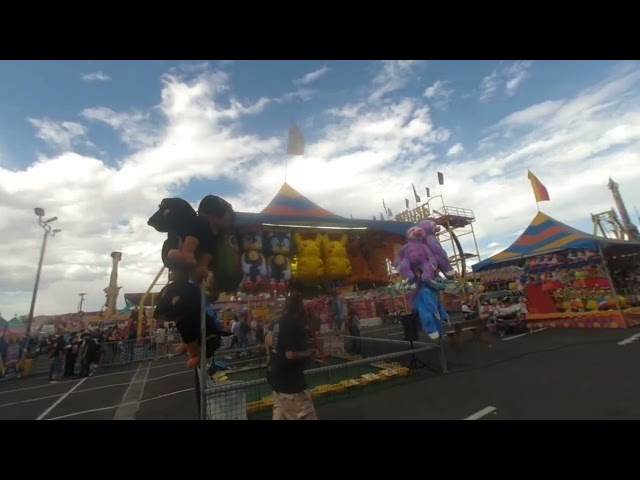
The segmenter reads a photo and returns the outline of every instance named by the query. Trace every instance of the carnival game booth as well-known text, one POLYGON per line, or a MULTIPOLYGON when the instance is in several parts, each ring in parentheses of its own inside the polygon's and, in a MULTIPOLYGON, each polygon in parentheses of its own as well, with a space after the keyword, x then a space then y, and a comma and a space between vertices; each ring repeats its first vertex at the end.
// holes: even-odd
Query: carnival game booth
MULTIPOLYGON (((218 240, 216 260, 209 289, 215 292, 242 293, 253 296, 268 295, 277 297, 285 292, 288 284, 293 279, 302 286, 306 297, 312 299, 333 295, 337 288, 340 296, 347 292, 386 287, 389 283, 389 265, 395 257, 395 251, 404 244, 406 231, 413 224, 393 221, 359 220, 341 217, 322 208, 295 190, 285 182, 272 200, 260 213, 237 212, 234 233, 222 236, 218 240)), ((359 312, 362 318, 378 316, 376 303, 363 300, 359 312)))
POLYGON ((630 242, 599 237, 582 232, 539 212, 519 238, 505 250, 473 266, 474 271, 480 282, 481 300, 485 304, 498 299, 526 297, 528 313, 526 318, 529 328, 551 327, 580 328, 623 328, 640 323, 640 297, 637 292, 640 284, 639 242, 630 242), (628 287, 617 292, 616 288, 628 287), (619 279, 613 283, 612 277, 619 279))

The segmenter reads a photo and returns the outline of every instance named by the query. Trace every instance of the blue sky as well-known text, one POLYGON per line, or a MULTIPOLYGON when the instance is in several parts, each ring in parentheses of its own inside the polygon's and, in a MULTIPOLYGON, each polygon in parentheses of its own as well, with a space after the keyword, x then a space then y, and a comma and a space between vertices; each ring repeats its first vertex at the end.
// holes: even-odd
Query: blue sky
POLYGON ((282 184, 287 127, 295 120, 305 135, 307 153, 290 161, 289 184, 323 206, 341 215, 365 218, 380 214, 382 197, 395 212, 401 209, 413 182, 420 191, 436 187, 436 170, 446 173, 443 191, 448 204, 476 210, 476 230, 483 257, 506 247, 536 213, 525 171, 530 167, 548 187, 553 201, 541 206, 544 211, 579 228, 591 231, 590 213, 607 209, 613 204, 605 183, 610 174, 619 182, 631 212, 640 199, 632 185, 639 179, 640 101, 640 65, 636 62, 580 61, 201 61, 0 61, 0 192, 3 214, 0 221, 3 237, 17 239, 0 247, 10 272, 0 283, 0 311, 7 315, 27 311, 39 240, 38 228, 31 213, 36 201, 59 218, 64 232, 49 245, 38 307, 40 314, 73 311, 77 298, 76 291, 88 291, 87 308, 99 308, 105 299, 101 291, 108 281, 109 251, 122 248, 124 254, 120 278, 125 292, 144 290, 157 268, 161 238, 144 223, 162 197, 178 194, 195 203, 208 192, 227 196, 238 210, 260 211, 282 184))

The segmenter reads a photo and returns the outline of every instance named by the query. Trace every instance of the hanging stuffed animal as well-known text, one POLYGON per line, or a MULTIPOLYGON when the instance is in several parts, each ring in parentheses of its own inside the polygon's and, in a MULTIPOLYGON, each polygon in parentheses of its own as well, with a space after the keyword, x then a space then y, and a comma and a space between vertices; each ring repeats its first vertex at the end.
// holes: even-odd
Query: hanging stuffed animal
POLYGON ((373 276, 362 250, 363 244, 359 236, 354 236, 349 241, 347 248, 347 253, 352 269, 352 274, 349 280, 350 283, 356 284, 361 282, 366 283, 372 282, 373 276))
POLYGON ((324 263, 321 257, 321 253, 322 235, 318 233, 314 239, 305 239, 297 231, 294 235, 294 240, 296 245, 297 255, 297 259, 296 280, 305 285, 316 285, 324 274, 324 263))
POLYGON ((425 220, 419 223, 419 227, 424 231, 425 235, 424 241, 432 253, 434 254, 438 269, 446 276, 450 278, 455 276, 455 271, 451 265, 447 253, 441 245, 437 235, 441 228, 441 227, 431 220, 425 220))
POLYGON ((412 311, 419 316, 423 329, 431 339, 435 340, 443 337, 444 333, 442 326, 442 322, 449 322, 449 318, 448 314, 440 302, 439 292, 445 288, 440 277, 437 278, 441 281, 436 280, 428 284, 420 283, 410 299, 412 311))
POLYGON ((241 240, 241 244, 243 252, 241 259, 242 270, 244 277, 242 281, 242 289, 247 292, 254 292, 266 284, 267 270, 266 260, 262 252, 263 248, 263 242, 262 235, 257 231, 242 234, 241 240))
POLYGON ((240 258, 238 240, 238 236, 234 233, 224 233, 217 236, 216 253, 209 266, 211 272, 206 287, 208 292, 216 291, 228 293, 237 293, 238 289, 243 278, 242 271, 240 267, 240 258))
POLYGON ((331 280, 339 280, 352 275, 352 267, 348 258, 346 249, 348 240, 348 236, 344 233, 338 241, 332 240, 325 234, 322 239, 322 248, 324 256, 325 276, 331 280))
POLYGON ((406 236, 407 242, 398 252, 394 265, 398 268, 398 272, 406 279, 412 282, 415 280, 415 272, 418 267, 422 271, 421 278, 422 282, 429 283, 433 281, 436 275, 436 262, 433 254, 428 247, 425 241, 425 233, 423 229, 417 226, 413 226, 408 229, 406 236))
POLYGON ((208 222, 205 218, 200 217, 188 202, 180 198, 166 198, 160 203, 158 211, 150 217, 147 223, 159 232, 168 234, 162 249, 162 260, 164 265, 171 270, 178 269, 185 269, 193 272, 194 280, 198 281, 205 280, 208 275, 208 266, 214 246, 214 237, 208 222))
MULTIPOLYGON (((156 320, 163 321, 174 321, 183 343, 178 348, 177 354, 187 353, 188 357, 188 368, 198 367, 200 363, 201 341, 201 327, 200 323, 201 303, 201 295, 200 288, 184 276, 168 284, 162 291, 153 315, 156 320)), ((220 337, 226 335, 209 314, 206 314, 206 347, 207 357, 213 357, 215 350, 220 346, 220 337)))
POLYGON ((291 232, 269 232, 267 235, 267 248, 270 255, 268 261, 268 265, 269 287, 270 291, 276 291, 281 294, 286 291, 288 283, 291 279, 292 275, 292 270, 290 256, 292 252, 291 236, 291 232))

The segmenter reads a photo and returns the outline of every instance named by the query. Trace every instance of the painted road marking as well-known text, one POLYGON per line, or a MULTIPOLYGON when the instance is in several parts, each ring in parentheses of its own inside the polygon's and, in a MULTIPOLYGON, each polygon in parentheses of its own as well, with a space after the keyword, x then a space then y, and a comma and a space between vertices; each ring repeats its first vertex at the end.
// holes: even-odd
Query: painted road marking
POLYGON ((464 419, 465 420, 478 420, 483 417, 497 410, 495 407, 489 406, 479 411, 464 419))
POLYGON ((640 333, 637 333, 627 338, 617 343, 617 344, 621 346, 630 344, 640 339, 640 333))
POLYGON ((141 371, 142 363, 139 367, 132 379, 130 384, 122 398, 121 405, 115 413, 114 420, 134 420, 141 400, 144 392, 144 388, 147 382, 151 366, 151 362, 148 362, 143 372, 141 371))
POLYGON ((41 420, 45 418, 48 414, 68 397, 74 391, 81 385, 83 384, 87 377, 85 377, 77 383, 69 390, 64 394, 38 417, 37 416, 36 420, 41 420))
POLYGON ((46 420, 59 420, 85 414, 97 412, 106 411, 112 409, 119 408, 125 405, 137 405, 149 402, 158 400, 164 398, 188 392, 195 390, 194 388, 188 388, 181 390, 172 392, 165 394, 160 395, 137 402, 131 402, 128 404, 121 404, 107 407, 99 408, 76 412, 57 417, 50 418, 46 420))
POLYGON ((505 337, 501 340, 505 341, 512 340, 518 338, 535 333, 542 331, 547 329, 549 327, 545 327, 534 330, 530 332, 525 333, 507 337, 505 337))

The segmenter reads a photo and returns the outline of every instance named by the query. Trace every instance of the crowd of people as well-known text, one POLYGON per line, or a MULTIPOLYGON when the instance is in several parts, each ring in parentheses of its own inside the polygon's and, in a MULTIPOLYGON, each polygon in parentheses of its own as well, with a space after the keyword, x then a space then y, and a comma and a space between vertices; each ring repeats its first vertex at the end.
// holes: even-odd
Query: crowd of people
POLYGON ((133 310, 129 319, 125 324, 107 326, 101 330, 91 331, 87 330, 61 335, 52 335, 41 338, 36 348, 37 355, 48 355, 50 362, 49 382, 58 382, 63 378, 91 376, 100 364, 105 365, 124 364, 143 358, 137 358, 135 350, 141 350, 142 357, 146 359, 167 357, 173 353, 177 337, 174 325, 164 325, 160 322, 154 331, 150 331, 150 326, 146 321, 146 313, 143 312, 143 337, 138 339, 138 310, 133 310))

